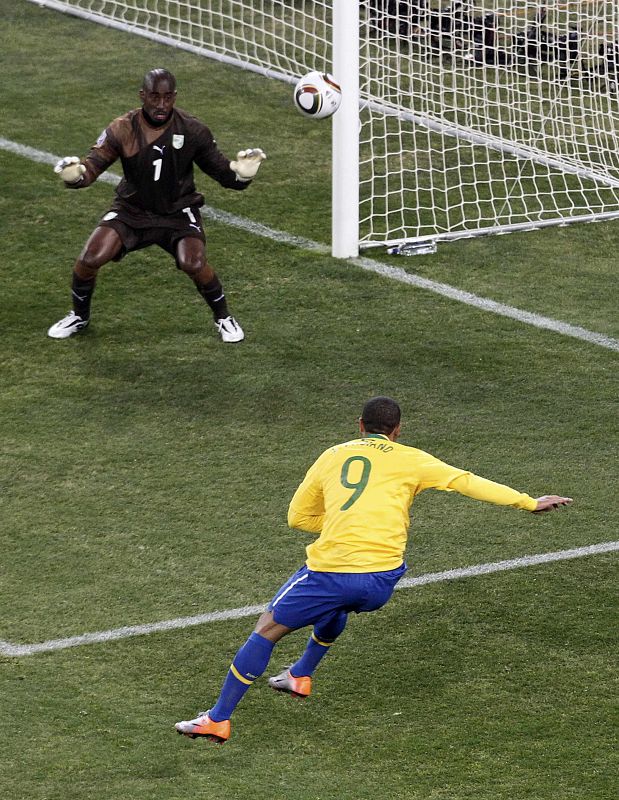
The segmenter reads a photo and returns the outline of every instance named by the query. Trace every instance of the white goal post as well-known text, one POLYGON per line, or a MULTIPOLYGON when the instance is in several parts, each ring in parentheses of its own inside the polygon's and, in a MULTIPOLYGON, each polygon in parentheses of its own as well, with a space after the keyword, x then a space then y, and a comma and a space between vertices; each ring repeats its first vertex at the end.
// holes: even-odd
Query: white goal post
POLYGON ((411 252, 428 243, 556 225, 619 218, 619 1, 607 0, 551 0, 547 3, 511 0, 369 0, 29 0, 48 7, 143 36, 276 79, 292 83, 308 70, 331 71, 343 87, 343 103, 333 118, 332 251, 337 258, 357 255, 360 249, 386 245, 411 252))

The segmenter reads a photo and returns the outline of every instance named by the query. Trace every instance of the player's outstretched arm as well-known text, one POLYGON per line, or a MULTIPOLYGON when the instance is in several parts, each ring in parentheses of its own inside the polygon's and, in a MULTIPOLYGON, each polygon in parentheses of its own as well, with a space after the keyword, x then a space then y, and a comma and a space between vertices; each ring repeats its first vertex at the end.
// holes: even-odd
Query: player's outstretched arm
POLYGON ((573 499, 555 495, 551 495, 535 498, 506 486, 468 472, 458 476, 451 481, 448 488, 456 491, 466 496, 479 500, 529 511, 534 513, 551 510, 560 506, 570 504, 573 499))
POLYGON ((54 168, 54 172, 67 184, 72 185, 78 184, 83 180, 83 176, 86 171, 86 167, 81 162, 79 158, 75 156, 64 157, 58 161, 54 168))
POLYGON ((552 510, 572 503, 574 499, 555 495, 547 495, 537 498, 536 497, 537 507, 531 513, 538 513, 552 510))
POLYGON ((236 160, 230 161, 230 167, 236 174, 238 180, 245 182, 253 179, 258 171, 261 163, 266 158, 266 154, 259 148, 241 150, 237 154, 236 160))

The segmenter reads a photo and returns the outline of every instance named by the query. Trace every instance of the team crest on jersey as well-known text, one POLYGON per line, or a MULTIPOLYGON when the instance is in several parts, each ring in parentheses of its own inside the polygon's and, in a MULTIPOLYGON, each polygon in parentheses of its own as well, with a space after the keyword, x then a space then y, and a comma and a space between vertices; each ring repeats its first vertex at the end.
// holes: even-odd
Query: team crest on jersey
POLYGON ((103 130, 96 142, 96 146, 100 146, 106 141, 107 135, 106 130, 103 130))
POLYGON ((183 147, 184 143, 184 135, 182 135, 174 134, 172 140, 172 145, 174 149, 180 149, 183 147))

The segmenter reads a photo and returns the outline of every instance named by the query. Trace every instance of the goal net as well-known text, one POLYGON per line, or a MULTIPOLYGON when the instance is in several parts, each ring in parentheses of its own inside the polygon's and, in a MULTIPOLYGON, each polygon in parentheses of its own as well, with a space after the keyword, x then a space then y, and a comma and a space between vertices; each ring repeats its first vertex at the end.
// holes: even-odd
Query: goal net
MULTIPOLYGON (((356 249, 382 245, 410 245, 554 225, 619 217, 619 4, 614 0, 579 0, 542 3, 523 0, 456 0, 439 6, 434 0, 185 0, 35 0, 39 3, 291 83, 307 70, 320 69, 333 72, 344 87, 354 88, 355 120, 339 130, 356 162, 355 187, 343 193, 354 200, 355 208, 340 209, 340 219, 354 219, 355 241, 338 254, 353 255, 356 249), (348 26, 352 7, 356 26, 354 58, 338 57, 338 12, 345 5, 348 26), (334 63, 344 72, 335 74, 334 63)), ((341 148, 334 148, 334 188, 350 181, 351 169, 339 164, 341 148)))

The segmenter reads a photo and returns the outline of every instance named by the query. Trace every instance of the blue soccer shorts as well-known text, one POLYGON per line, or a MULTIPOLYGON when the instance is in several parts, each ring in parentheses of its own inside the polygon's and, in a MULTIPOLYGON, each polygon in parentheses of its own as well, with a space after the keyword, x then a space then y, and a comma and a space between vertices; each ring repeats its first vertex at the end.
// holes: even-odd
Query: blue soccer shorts
POLYGON ((290 628, 296 629, 315 624, 321 620, 328 618, 337 612, 356 613, 373 611, 383 606, 390 598, 399 579, 405 574, 407 568, 404 562, 400 567, 389 571, 362 573, 323 572, 311 571, 305 564, 280 588, 268 605, 268 610, 272 611, 275 622, 290 628))

